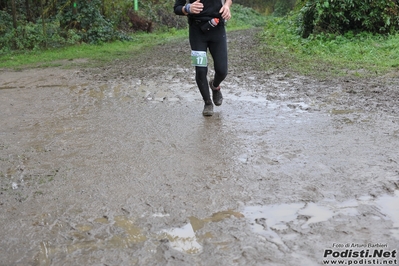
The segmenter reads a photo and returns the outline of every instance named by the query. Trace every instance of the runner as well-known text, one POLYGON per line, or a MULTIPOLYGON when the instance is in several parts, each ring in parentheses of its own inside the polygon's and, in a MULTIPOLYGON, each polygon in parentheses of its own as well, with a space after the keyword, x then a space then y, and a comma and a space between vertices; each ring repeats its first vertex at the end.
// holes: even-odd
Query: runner
POLYGON ((224 100, 220 89, 221 82, 226 78, 228 69, 226 31, 224 26, 226 21, 231 18, 230 8, 232 4, 232 0, 221 1, 215 0, 189 0, 190 2, 186 4, 186 0, 175 0, 174 10, 175 14, 188 16, 189 30, 189 38, 191 49, 191 53, 192 63, 196 70, 196 82, 205 104, 203 112, 204 116, 213 116, 213 105, 220 106, 224 100), (207 75, 208 71, 207 62, 207 50, 209 49, 214 62, 215 77, 208 82, 207 75), (213 103, 210 96, 209 88, 211 87, 213 103))

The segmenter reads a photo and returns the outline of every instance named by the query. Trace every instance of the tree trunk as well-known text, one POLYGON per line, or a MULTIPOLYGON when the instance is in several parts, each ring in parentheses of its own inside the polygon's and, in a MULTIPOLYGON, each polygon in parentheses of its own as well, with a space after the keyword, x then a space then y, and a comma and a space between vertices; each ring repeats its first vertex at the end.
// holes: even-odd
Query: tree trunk
POLYGON ((40 0, 41 8, 42 20, 42 24, 43 36, 45 41, 44 42, 44 46, 47 47, 47 39, 46 26, 44 12, 44 7, 43 0, 40 0))
POLYGON ((13 25, 14 29, 17 29, 17 22, 16 7, 15 0, 13 0, 11 1, 12 5, 12 9, 13 25))
POLYGON ((33 22, 32 13, 30 9, 30 7, 29 0, 25 0, 26 15, 27 21, 33 22))

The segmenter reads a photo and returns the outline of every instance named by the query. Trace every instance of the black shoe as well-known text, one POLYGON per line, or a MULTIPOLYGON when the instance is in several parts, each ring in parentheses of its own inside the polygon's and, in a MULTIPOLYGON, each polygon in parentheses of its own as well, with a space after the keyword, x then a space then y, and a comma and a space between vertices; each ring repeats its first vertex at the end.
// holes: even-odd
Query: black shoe
POLYGON ((220 90, 220 86, 214 88, 213 81, 212 79, 210 82, 209 80, 209 85, 212 90, 212 98, 215 105, 218 106, 222 105, 223 99, 223 98, 222 94, 220 90))
POLYGON ((203 113, 204 116, 212 116, 214 114, 213 110, 213 106, 212 102, 208 103, 210 102, 206 103, 205 102, 203 113))

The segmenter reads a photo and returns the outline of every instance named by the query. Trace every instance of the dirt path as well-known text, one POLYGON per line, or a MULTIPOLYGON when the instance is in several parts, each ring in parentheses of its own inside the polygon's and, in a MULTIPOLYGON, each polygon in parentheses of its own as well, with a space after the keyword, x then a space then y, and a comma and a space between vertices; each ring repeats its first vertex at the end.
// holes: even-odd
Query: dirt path
POLYGON ((119 61, 100 69, 29 69, 18 72, 1 70, 0 78, 0 265, 323 265, 324 260, 339 259, 347 253, 346 263, 374 265, 385 260, 390 265, 398 264, 396 255, 399 245, 399 121, 398 77, 394 75, 373 80, 316 80, 279 71, 263 72, 258 66, 268 63, 256 51, 256 30, 229 33, 230 73, 223 87, 225 101, 212 117, 206 118, 201 115, 203 105, 195 85, 193 68, 189 66, 187 41, 161 45, 138 54, 133 61, 119 61), (378 258, 379 250, 387 252, 385 257, 378 258))

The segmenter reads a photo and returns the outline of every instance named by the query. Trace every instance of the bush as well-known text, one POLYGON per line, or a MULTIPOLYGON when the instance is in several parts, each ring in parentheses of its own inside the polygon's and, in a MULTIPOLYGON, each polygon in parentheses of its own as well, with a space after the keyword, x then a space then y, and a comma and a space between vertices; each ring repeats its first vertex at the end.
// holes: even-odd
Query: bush
POLYGON ((12 21, 12 16, 5 12, 0 10, 0 53, 4 53, 10 50, 11 50, 12 46, 14 33, 13 34, 12 21))
POLYGON ((322 32, 326 33, 343 34, 349 31, 357 32, 366 31, 372 33, 392 33, 399 30, 399 7, 395 0, 375 0, 371 1, 355 0, 347 0, 343 1, 331 0, 308 0, 300 11, 301 15, 301 29, 303 37, 308 37, 312 32, 317 34, 322 32))
POLYGON ((74 9, 71 1, 59 1, 59 6, 53 8, 58 12, 44 12, 44 15, 34 18, 27 19, 27 12, 23 12, 20 5, 17 14, 17 28, 13 27, 12 17, 9 10, 0 10, 0 53, 7 53, 13 50, 33 50, 45 47, 56 47, 84 42, 91 43, 101 43, 116 40, 129 40, 130 37, 118 30, 114 23, 106 19, 101 13, 101 0, 79 1, 79 5, 74 9))
POLYGON ((61 26, 63 30, 76 29, 84 42, 91 43, 101 43, 116 40, 125 40, 129 39, 129 37, 120 32, 118 32, 115 26, 100 13, 101 7, 101 0, 93 0, 91 1, 81 1, 75 12, 72 8, 67 9, 60 15, 61 21, 61 26))
POLYGON ((276 16, 284 16, 286 15, 294 8, 295 4, 295 0, 279 0, 281 1, 277 1, 274 6, 274 10, 273 15, 276 16))

